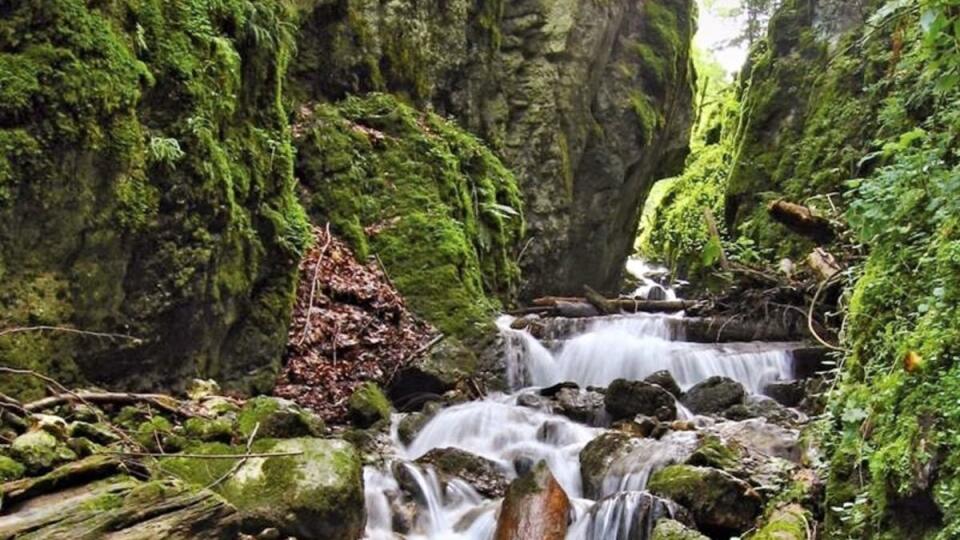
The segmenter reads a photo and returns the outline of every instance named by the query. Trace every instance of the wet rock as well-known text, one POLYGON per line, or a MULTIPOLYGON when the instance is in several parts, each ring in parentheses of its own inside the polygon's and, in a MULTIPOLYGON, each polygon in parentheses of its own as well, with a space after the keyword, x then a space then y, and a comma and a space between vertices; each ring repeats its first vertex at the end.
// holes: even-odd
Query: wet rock
POLYGON ((436 471, 447 477, 456 477, 462 479, 483 495, 494 498, 503 496, 507 487, 506 479, 496 463, 490 460, 456 448, 441 448, 432 450, 416 460, 417 464, 434 467, 436 471))
POLYGON ((809 536, 809 526, 810 520, 806 511, 802 506, 792 504, 774 510, 755 534, 751 536, 751 540, 806 540, 809 536))
POLYGON ((24 466, 27 472, 32 475, 43 472, 60 463, 73 460, 77 458, 76 454, 46 430, 34 430, 19 436, 13 441, 9 449, 10 457, 24 466))
POLYGON ((669 498, 679 503, 691 511, 699 529, 713 536, 736 535, 752 527, 755 519, 762 511, 762 501, 759 495, 745 482, 717 469, 687 465, 671 465, 654 473, 648 484, 648 490, 652 493, 669 498))
POLYGON ((669 370, 662 370, 654 373, 645 378, 644 382, 657 385, 671 393, 674 397, 679 399, 683 393, 679 385, 669 370))
POLYGON ((649 532, 654 529, 654 525, 663 520, 676 519, 692 525, 693 521, 688 511, 672 501, 639 491, 624 491, 599 500, 577 524, 571 536, 598 539, 618 538, 625 540, 650 540, 649 532))
POLYGON ((596 499, 601 494, 604 480, 611 465, 616 461, 630 452, 633 448, 631 437, 623 433, 615 432, 607 432, 594 439, 586 445, 580 453, 581 477, 585 497, 596 499))
POLYGON ((772 424, 762 419, 753 419, 740 422, 728 422, 719 424, 712 429, 715 433, 730 444, 734 444, 742 448, 748 455, 776 457, 797 463, 801 462, 802 450, 799 440, 799 431, 772 424))
POLYGON ((540 462, 528 474, 513 481, 510 485, 502 504, 495 534, 495 540, 563 540, 567 532, 571 506, 569 498, 552 474, 545 462, 540 462))
POLYGON ((17 461, 7 456, 0 455, 0 483, 20 479, 26 472, 26 467, 17 461))
POLYGON ((772 423, 784 426, 793 426, 803 417, 794 410, 785 407, 769 397, 763 396, 748 396, 744 403, 735 405, 724 411, 723 416, 729 420, 740 421, 755 418, 762 418, 772 423))
POLYGON ((399 496, 389 497, 391 516, 391 526, 394 532, 402 534, 407 534, 413 531, 416 521, 418 509, 416 503, 409 501, 405 501, 399 496))
POLYGON ((697 414, 718 414, 735 405, 743 403, 746 394, 742 385, 734 380, 724 377, 714 376, 700 383, 688 390, 682 399, 683 404, 693 412, 697 414))
POLYGON ((712 435, 707 435, 698 440, 698 446, 687 460, 686 463, 690 465, 704 467, 711 467, 730 472, 738 469, 741 456, 736 450, 724 444, 720 438, 712 435))
POLYGON ((563 390, 579 390, 580 386, 574 382, 563 382, 544 388, 539 391, 539 395, 545 397, 554 397, 563 390))
POLYGON ((348 413, 351 422, 359 428, 368 428, 380 421, 388 421, 391 413, 391 406, 389 401, 378 385, 371 382, 365 382, 354 391, 349 400, 348 413))
POLYGON ((656 525, 652 534, 652 540, 709 540, 709 538, 677 521, 670 519, 661 519, 656 525))
POLYGON ((659 419, 643 415, 639 415, 632 420, 626 421, 620 421, 613 424, 612 428, 634 437, 642 438, 651 437, 660 425, 659 419))
POLYGON ((245 438, 250 435, 258 424, 257 438, 279 438, 316 437, 322 435, 325 429, 324 423, 318 416, 288 400, 274 397, 260 396, 247 401, 239 412, 237 420, 239 433, 245 438))
POLYGON ((535 467, 536 463, 533 458, 526 456, 519 456, 514 459, 512 465, 513 463, 514 472, 518 478, 527 474, 535 467))
POLYGON ((605 406, 614 421, 634 417, 639 414, 656 417, 662 421, 673 421, 676 417, 676 405, 674 397, 667 391, 659 386, 641 381, 628 381, 624 379, 617 379, 608 387, 605 399, 605 406))
POLYGON ((595 391, 566 388, 562 388, 556 394, 554 412, 577 422, 596 427, 603 427, 609 424, 609 419, 605 409, 605 396, 595 391))
POLYGON ((517 406, 535 409, 539 409, 543 407, 544 401, 538 396, 532 393, 525 393, 518 396, 516 400, 516 404, 517 406))
POLYGON ((806 396, 806 389, 804 381, 791 381, 787 382, 778 382, 767 385, 763 390, 763 394, 773 399, 785 407, 795 407, 799 406, 806 396))
POLYGON ((400 440, 404 445, 408 445, 412 443, 423 428, 433 417, 438 412, 444 407, 438 402, 431 402, 424 406, 422 412, 407 413, 398 423, 398 436, 400 440))
POLYGON ((646 300, 655 301, 664 301, 668 299, 667 291, 663 287, 659 285, 653 285, 648 291, 646 296, 646 300))

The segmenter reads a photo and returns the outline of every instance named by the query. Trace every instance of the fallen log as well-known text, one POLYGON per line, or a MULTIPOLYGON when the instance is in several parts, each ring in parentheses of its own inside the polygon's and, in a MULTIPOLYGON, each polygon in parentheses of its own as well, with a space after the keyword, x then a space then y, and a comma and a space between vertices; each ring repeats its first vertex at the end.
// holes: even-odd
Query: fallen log
POLYGON ((772 219, 782 224, 795 233, 813 240, 819 244, 827 244, 833 241, 835 237, 833 227, 829 220, 815 213, 809 207, 789 202, 783 199, 779 199, 770 203, 767 208, 768 212, 772 219))
POLYGON ((681 300, 650 300, 623 298, 608 299, 591 295, 591 298, 562 298, 551 297, 538 299, 533 301, 534 306, 511 311, 509 315, 518 316, 537 314, 546 316, 571 318, 594 317, 600 315, 613 315, 623 313, 673 313, 689 310, 699 305, 697 301, 681 300))
POLYGON ((120 404, 145 403, 167 412, 186 417, 194 416, 183 408, 178 400, 169 396, 161 394, 142 394, 115 392, 77 392, 59 394, 22 405, 26 411, 37 412, 68 403, 79 402, 102 404, 120 404))
POLYGON ((830 280, 842 271, 842 267, 830 253, 823 249, 818 247, 809 255, 806 262, 816 275, 820 282, 824 282, 830 280))
POLYGON ((72 462, 62 466, 40 477, 30 477, 0 484, 0 498, 5 506, 23 499, 34 497, 76 485, 107 477, 119 472, 124 462, 117 457, 102 455, 94 455, 79 461, 72 462))

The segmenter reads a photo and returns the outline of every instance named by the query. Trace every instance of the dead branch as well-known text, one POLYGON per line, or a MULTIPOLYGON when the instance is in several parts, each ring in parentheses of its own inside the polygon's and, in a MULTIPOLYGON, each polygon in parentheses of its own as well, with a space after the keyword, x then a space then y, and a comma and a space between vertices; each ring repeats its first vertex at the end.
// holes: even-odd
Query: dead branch
POLYGON ((311 286, 304 325, 300 339, 297 345, 301 346, 308 336, 312 319, 311 314, 314 304, 318 278, 324 256, 332 241, 332 237, 330 233, 330 223, 328 222, 325 229, 326 241, 318 257, 314 267, 314 271, 312 277, 311 286))
POLYGON ((246 462, 251 455, 251 448, 260 426, 260 422, 257 422, 254 427, 246 443, 246 449, 244 457, 233 465, 233 467, 206 487, 204 489, 212 489, 236 473, 246 462))
POLYGON ((98 332, 78 329, 60 326, 50 326, 40 325, 42 326, 18 327, 8 328, 0 331, 0 337, 17 333, 34 332, 42 332, 47 331, 68 333, 111 340, 111 341, 126 340, 139 344, 144 341, 140 338, 124 334, 98 332))
POLYGON ((161 459, 166 458, 184 458, 204 460, 222 460, 256 458, 285 457, 303 455, 302 451, 275 452, 269 453, 226 454, 207 454, 175 453, 167 454, 163 453, 145 452, 131 452, 110 451, 106 452, 101 452, 100 455, 108 455, 128 457, 148 457, 161 459))
POLYGON ((174 398, 160 394, 142 394, 115 392, 72 392, 52 396, 28 403, 23 406, 26 411, 35 412, 55 407, 67 403, 77 401, 89 404, 95 403, 104 404, 115 404, 146 403, 164 411, 181 416, 188 417, 196 416, 186 411, 174 398))

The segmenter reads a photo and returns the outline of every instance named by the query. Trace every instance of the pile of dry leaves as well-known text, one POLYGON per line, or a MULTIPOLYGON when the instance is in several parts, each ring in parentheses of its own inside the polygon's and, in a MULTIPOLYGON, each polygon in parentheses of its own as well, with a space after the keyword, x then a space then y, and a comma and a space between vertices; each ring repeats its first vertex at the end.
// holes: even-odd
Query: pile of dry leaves
POLYGON ((400 367, 414 358, 436 333, 430 326, 415 318, 406 308, 404 301, 376 261, 363 265, 358 262, 349 247, 329 233, 329 225, 326 230, 315 227, 313 247, 301 264, 297 301, 292 320, 285 366, 274 392, 278 396, 288 398, 314 410, 330 422, 344 419, 348 399, 355 388, 363 381, 386 382, 400 367))

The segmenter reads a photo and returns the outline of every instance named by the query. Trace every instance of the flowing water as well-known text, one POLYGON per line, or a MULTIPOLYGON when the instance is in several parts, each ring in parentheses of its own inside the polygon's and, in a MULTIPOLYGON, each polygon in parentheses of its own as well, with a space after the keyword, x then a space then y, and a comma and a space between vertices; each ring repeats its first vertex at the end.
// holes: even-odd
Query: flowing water
MULTIPOLYGON (((586 499, 581 483, 579 453, 588 442, 604 432, 546 411, 517 405, 518 396, 560 382, 576 382, 582 387, 604 387, 619 377, 637 381, 659 370, 669 370, 684 390, 716 374, 738 380, 749 392, 756 393, 771 381, 792 379, 792 362, 788 344, 739 344, 705 345, 679 341, 667 315, 639 315, 598 318, 574 323, 580 325, 569 339, 540 341, 527 331, 510 329, 511 317, 502 317, 498 322, 505 344, 504 367, 513 392, 447 408, 436 414, 408 446, 400 443, 394 419, 392 466, 365 469, 366 502, 368 515, 367 538, 374 540, 405 538, 413 540, 490 540, 494 534, 499 501, 486 499, 460 480, 443 483, 432 469, 411 463, 433 449, 455 447, 494 461, 508 479, 516 478, 518 464, 544 461, 573 502, 574 518, 567 537, 572 540, 647 538, 652 523, 661 515, 672 515, 676 508, 642 492, 650 475, 661 467, 686 459, 696 446, 696 432, 672 432, 660 439, 641 439, 630 453, 613 463, 604 479, 599 501, 586 499), (409 531, 404 537, 394 534, 394 524, 404 511, 398 497, 397 467, 401 467, 408 486, 414 483, 415 518, 408 520, 409 531)), ((544 335, 570 333, 571 321, 547 321, 544 335)))

